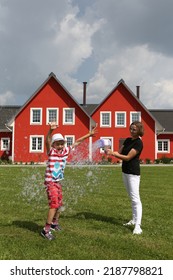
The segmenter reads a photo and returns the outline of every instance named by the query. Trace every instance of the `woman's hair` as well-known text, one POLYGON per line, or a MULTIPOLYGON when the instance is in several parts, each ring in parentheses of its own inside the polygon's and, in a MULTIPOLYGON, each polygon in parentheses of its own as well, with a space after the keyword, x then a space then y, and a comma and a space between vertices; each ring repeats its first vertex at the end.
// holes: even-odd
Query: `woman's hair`
POLYGON ((138 121, 134 121, 132 124, 131 122, 130 129, 132 125, 135 125, 138 129, 138 135, 142 137, 144 134, 144 127, 142 123, 138 121))

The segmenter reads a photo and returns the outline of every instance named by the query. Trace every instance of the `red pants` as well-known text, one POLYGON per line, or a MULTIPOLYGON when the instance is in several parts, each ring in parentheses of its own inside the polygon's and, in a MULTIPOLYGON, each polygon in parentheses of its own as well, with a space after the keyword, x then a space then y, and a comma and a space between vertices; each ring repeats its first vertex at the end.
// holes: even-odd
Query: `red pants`
POLYGON ((50 182, 46 184, 46 189, 48 198, 49 208, 53 208, 57 209, 63 205, 62 200, 62 187, 60 183, 58 182, 50 182))

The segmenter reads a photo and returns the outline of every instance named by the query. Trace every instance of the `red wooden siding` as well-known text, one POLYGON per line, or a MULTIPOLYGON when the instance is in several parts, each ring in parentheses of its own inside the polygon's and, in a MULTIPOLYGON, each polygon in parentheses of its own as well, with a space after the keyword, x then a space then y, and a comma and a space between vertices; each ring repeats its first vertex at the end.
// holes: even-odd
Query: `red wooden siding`
MULTIPOLYGON (((88 133, 90 126, 90 118, 57 79, 55 75, 50 74, 49 77, 39 89, 27 102, 23 107, 14 120, 13 133, 14 144, 12 145, 12 132, 0 132, 0 138, 10 138, 10 152, 0 151, 0 157, 6 159, 12 155, 14 162, 43 162, 47 160, 47 156, 45 146, 45 140, 49 127, 46 123, 46 108, 58 108, 58 124, 59 126, 53 133, 61 132, 64 136, 75 136, 74 140, 88 133), (35 136, 43 136, 44 140, 44 148, 43 152, 30 152, 30 135, 35 136), (30 108, 42 108, 42 125, 30 125, 30 108), (63 108, 75 108, 75 125, 63 124, 63 108), (14 146, 14 152, 12 150, 14 146)), ((120 81, 119 83, 105 99, 100 104, 92 114, 91 118, 98 124, 98 134, 92 140, 94 142, 101 138, 108 137, 113 139, 113 150, 119 150, 120 144, 126 137, 130 136, 129 127, 131 122, 130 117, 130 112, 141 112, 141 120, 144 125, 145 133, 142 139, 144 144, 144 148, 140 158, 145 162, 147 158, 153 161, 157 158, 168 157, 173 158, 173 134, 164 134, 156 135, 155 127, 156 125, 156 120, 152 117, 150 113, 143 105, 140 101, 128 88, 125 83, 120 81), (111 127, 100 127, 100 112, 111 112, 111 127), (169 140, 170 148, 169 153, 165 152, 157 152, 157 139, 169 140), (115 123, 116 121, 115 112, 126 112, 126 127, 116 127, 115 123)), ((76 162, 85 161, 89 161, 89 140, 87 140, 74 150, 69 158, 69 161, 76 162)), ((100 152, 100 148, 93 152, 93 161, 100 161, 105 154, 100 152)), ((112 160, 117 162, 119 160, 113 157, 112 160)))
MULTIPOLYGON (((118 151, 119 147, 119 142, 121 138, 125 138, 130 136, 129 130, 130 122, 130 112, 135 111, 141 111, 141 119, 144 125, 145 130, 145 134, 143 137, 144 147, 143 151, 141 155, 141 159, 144 160, 147 158, 154 160, 155 158, 155 133, 154 135, 155 127, 155 122, 148 113, 133 96, 127 89, 123 84, 120 84, 105 100, 97 109, 98 110, 93 113, 92 117, 98 124, 98 139, 101 137, 108 137, 113 136, 113 149, 118 151), (100 127, 100 111, 111 111, 111 127, 106 128, 100 127), (115 111, 122 111, 126 112, 126 127, 120 127, 122 128, 115 127, 115 111)), ((114 161, 117 161, 117 159, 113 158, 114 161)))
MULTIPOLYGON (((75 135, 76 139, 88 133, 89 127, 89 118, 82 110, 77 104, 68 94, 57 82, 53 77, 40 90, 28 104, 23 109, 16 118, 15 123, 15 130, 14 157, 14 161, 18 162, 22 161, 23 162, 44 162, 47 158, 45 146, 44 147, 44 153, 39 152, 33 153, 35 152, 29 153, 29 142, 30 135, 36 135, 40 136, 44 135, 44 140, 48 131, 49 127, 46 123, 46 108, 57 107, 59 108, 59 127, 53 132, 55 133, 59 132, 65 135, 75 135), (63 108, 75 108, 75 125, 63 125, 63 108), (30 125, 30 108, 42 108, 42 125, 30 125)), ((88 150, 87 155, 88 157, 88 150)))
POLYGON ((169 140, 170 144, 170 150, 169 154, 168 152, 157 152, 158 158, 159 159, 163 158, 161 157, 173 158, 173 134, 160 134, 162 135, 158 135, 157 139, 160 140, 169 140))

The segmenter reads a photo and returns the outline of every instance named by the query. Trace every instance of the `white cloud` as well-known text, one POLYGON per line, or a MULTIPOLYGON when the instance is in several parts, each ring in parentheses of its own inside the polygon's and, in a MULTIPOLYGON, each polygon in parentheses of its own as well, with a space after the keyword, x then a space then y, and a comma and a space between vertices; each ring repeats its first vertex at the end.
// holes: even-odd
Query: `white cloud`
POLYGON ((66 73, 72 74, 77 70, 84 60, 90 57, 92 53, 93 49, 91 40, 93 35, 100 29, 103 23, 103 20, 96 21, 92 24, 86 22, 80 19, 77 19, 77 15, 78 11, 75 11, 75 13, 68 14, 64 17, 60 23, 60 27, 56 35, 55 41, 55 45, 59 53, 58 58, 58 62, 61 66, 61 72, 66 73))
MULTIPOLYGON (((136 85, 141 85, 141 99, 145 106, 151 108, 173 108, 172 94, 173 44, 173 37, 170 36, 173 24, 172 10, 173 4, 172 0, 158 1, 134 0, 133 6, 129 0, 107 0, 63 0, 39 0, 35 1, 21 0, 6 1, 0 0, 0 43, 1 47, 0 58, 0 102, 9 102, 5 97, 4 93, 11 92, 15 98, 15 103, 21 105, 26 101, 48 76, 50 72, 54 72, 60 81, 80 103, 82 99, 83 81, 87 80, 87 102, 98 103, 108 94, 122 77, 133 92, 136 90, 136 85), (159 96, 160 103, 156 102, 159 96)), ((12 105, 13 99, 10 99, 12 105)))
POLYGON ((152 97, 148 95, 146 99, 147 104, 150 109, 154 108, 163 109, 163 108, 172 109, 173 107, 173 79, 163 79, 165 78, 161 79, 157 82, 153 84, 152 93, 152 97))
POLYGON ((145 106, 149 108, 153 107, 157 108, 161 108, 161 106, 168 107, 173 106, 173 100, 172 96, 173 90, 173 81, 172 76, 173 62, 173 58, 167 57, 160 53, 154 52, 149 49, 147 45, 142 45, 134 47, 123 49, 118 51, 119 55, 118 58, 116 54, 106 59, 100 64, 94 77, 90 80, 88 90, 88 99, 92 102, 93 97, 92 93, 96 94, 95 95, 95 102, 100 102, 113 88, 121 78, 125 80, 126 84, 130 87, 135 94, 137 84, 141 87, 141 100, 145 106), (166 65, 166 66, 163 72, 163 66, 166 65), (159 96, 160 103, 158 103, 158 98, 159 96))
POLYGON ((3 105, 11 105, 13 103, 14 105, 15 101, 15 98, 14 93, 11 92, 11 91, 7 91, 3 93, 0 95, 0 104, 3 105))

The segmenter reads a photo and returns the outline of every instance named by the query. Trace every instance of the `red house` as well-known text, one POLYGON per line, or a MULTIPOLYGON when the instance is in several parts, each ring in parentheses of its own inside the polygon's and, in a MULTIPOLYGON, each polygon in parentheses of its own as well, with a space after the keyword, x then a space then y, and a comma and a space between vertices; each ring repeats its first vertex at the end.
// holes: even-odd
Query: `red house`
MULTIPOLYGON (((71 144, 78 138, 88 133, 88 131, 94 124, 91 118, 75 100, 71 95, 62 85, 57 79, 55 75, 51 73, 48 78, 24 105, 23 105, 15 116, 9 123, 9 125, 12 129, 12 162, 44 162, 47 158, 45 146, 45 138, 49 128, 49 122, 55 121, 58 125, 58 129, 54 131, 62 133, 67 141, 67 145, 71 144)), ((87 160, 89 160, 91 153, 91 145, 87 144, 88 151, 86 153, 82 148, 77 151, 78 155, 82 153, 82 155, 87 160)), ((75 157, 75 151, 74 153, 74 159, 75 157)))
POLYGON ((141 155, 142 160, 149 159, 153 160, 157 158, 157 147, 156 143, 157 135, 164 129, 161 125, 139 100, 139 86, 137 96, 129 89, 123 80, 120 80, 116 87, 111 91, 108 95, 94 110, 91 114, 91 116, 99 125, 99 138, 109 138, 112 143, 112 150, 118 150, 127 136, 129 136, 129 128, 130 124, 134 121, 140 121, 144 124, 145 132, 143 137, 144 147, 143 151, 141 155))
MULTIPOLYGON (((11 158, 13 162, 37 162, 45 162, 47 158, 45 146, 45 137, 49 127, 48 123, 55 120, 58 125, 58 129, 54 132, 61 132, 67 141, 67 145, 71 144, 78 138, 86 134, 96 122, 98 125, 98 132, 97 136, 86 141, 76 149, 72 153, 70 161, 101 161, 105 155, 102 149, 94 150, 93 142, 101 138, 107 138, 111 140, 113 150, 118 150, 123 141, 129 134, 129 129, 130 123, 136 120, 142 121, 144 125, 145 131, 143 138, 144 148, 140 158, 145 162, 147 158, 153 161, 164 156, 171 158, 173 157, 173 110, 149 110, 144 106, 140 100, 139 86, 136 95, 131 91, 123 80, 120 80, 116 86, 106 97, 100 104, 86 104, 86 83, 84 83, 83 102, 81 106, 60 82, 52 72, 45 81, 22 107, 16 106, 1 106, 0 109, 1 116, 0 121, 0 157, 3 159, 11 158)), ((111 160, 117 161, 116 157, 111 160)))
POLYGON ((159 120, 159 121, 162 125, 164 129, 159 133, 157 135, 157 158, 159 159, 165 157, 173 159, 173 110, 158 110, 154 109, 156 110, 150 110, 150 111, 155 118, 159 120))
POLYGON ((12 133, 12 129, 7 125, 10 119, 19 111, 20 107, 21 106, 0 106, 0 159, 2 160, 6 160, 11 159, 12 153, 12 138, 13 134, 12 133))

